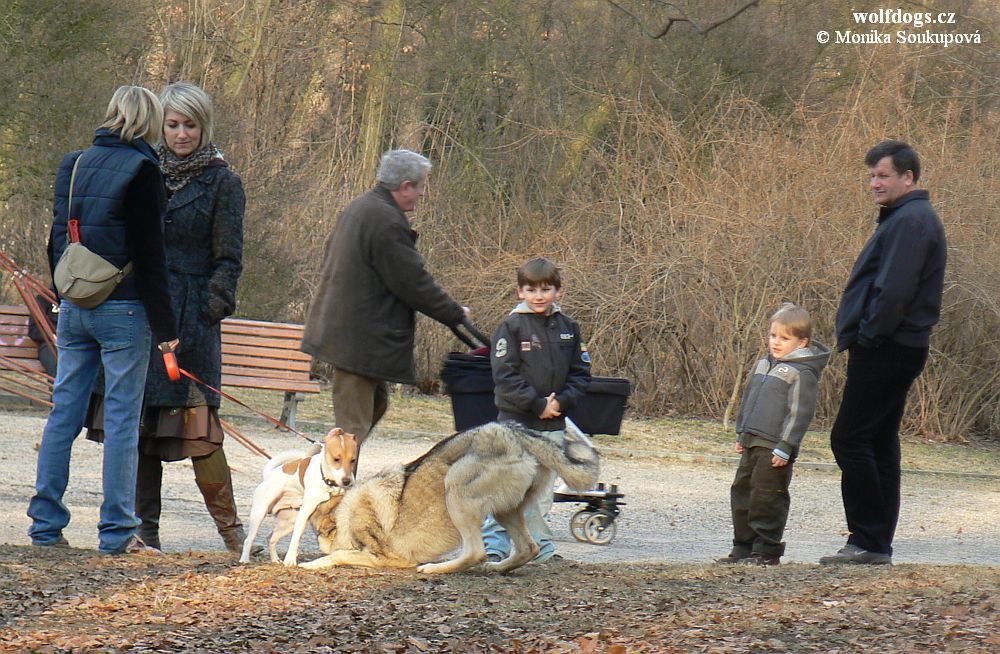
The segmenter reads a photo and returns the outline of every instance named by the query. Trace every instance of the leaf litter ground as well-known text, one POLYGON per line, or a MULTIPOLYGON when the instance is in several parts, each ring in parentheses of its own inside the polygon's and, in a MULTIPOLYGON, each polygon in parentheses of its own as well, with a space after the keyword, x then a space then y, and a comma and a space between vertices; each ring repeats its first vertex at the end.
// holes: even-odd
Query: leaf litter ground
POLYGON ((151 557, 102 557, 91 551, 1 545, 0 554, 0 652, 518 652, 522 653, 769 652, 997 652, 1000 646, 996 588, 1000 587, 1000 567, 901 565, 890 568, 827 568, 799 563, 769 569, 731 566, 648 564, 588 565, 556 560, 501 577, 477 572, 431 578, 411 572, 350 569, 316 572, 265 564, 239 566, 224 554, 193 553, 151 557))

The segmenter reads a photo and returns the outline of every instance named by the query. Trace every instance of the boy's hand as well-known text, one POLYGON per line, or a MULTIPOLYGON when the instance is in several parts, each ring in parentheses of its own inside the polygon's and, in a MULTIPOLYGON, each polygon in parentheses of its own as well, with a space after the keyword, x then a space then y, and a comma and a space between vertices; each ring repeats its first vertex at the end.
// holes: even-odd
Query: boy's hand
POLYGON ((772 455, 772 467, 783 467, 787 465, 788 461, 776 455, 772 455))
POLYGON ((735 442, 735 449, 736 453, 742 454, 744 451, 744 446, 742 446, 739 442, 735 442))
POLYGON ((549 419, 561 416, 560 406, 558 402, 555 398, 555 393, 551 393, 546 399, 546 404, 545 408, 538 418, 543 419, 549 419))

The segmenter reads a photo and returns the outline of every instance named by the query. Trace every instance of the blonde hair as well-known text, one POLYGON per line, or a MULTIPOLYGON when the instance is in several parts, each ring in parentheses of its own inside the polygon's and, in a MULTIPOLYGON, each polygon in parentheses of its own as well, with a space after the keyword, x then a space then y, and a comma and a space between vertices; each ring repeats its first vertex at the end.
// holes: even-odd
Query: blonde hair
POLYGON ((152 91, 139 86, 121 86, 114 93, 108 105, 104 122, 100 127, 119 132, 121 139, 126 142, 139 138, 148 140, 153 136, 154 142, 158 140, 162 130, 163 110, 160 101, 152 91))
POLYGON ((811 340, 812 330, 812 322, 809 314, 807 310, 790 302, 785 302, 779 308, 770 318, 771 323, 777 323, 783 326, 793 335, 798 338, 811 340))
POLYGON ((164 112, 171 110, 175 111, 193 120, 201 129, 201 137, 197 147, 200 148, 213 140, 213 104, 210 96, 198 86, 188 82, 176 82, 165 87, 160 95, 160 100, 163 106, 164 112))

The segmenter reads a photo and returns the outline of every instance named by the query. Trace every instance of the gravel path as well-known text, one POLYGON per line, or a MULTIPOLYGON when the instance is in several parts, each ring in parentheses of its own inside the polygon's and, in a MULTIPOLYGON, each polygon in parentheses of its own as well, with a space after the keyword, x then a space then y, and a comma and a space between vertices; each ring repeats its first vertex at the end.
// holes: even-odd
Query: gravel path
MULTIPOLYGON (((728 552, 731 536, 728 493, 734 470, 730 464, 677 462, 608 456, 604 459, 601 480, 619 485, 626 504, 617 522, 617 536, 608 547, 579 543, 569 534, 569 518, 582 504, 556 503, 550 517, 560 555, 581 562, 631 562, 638 561, 707 562, 728 552)), ((903 503, 894 559, 898 563, 1000 564, 1000 479, 905 473, 903 481, 903 503)), ((818 558, 839 548, 845 539, 838 473, 801 467, 797 471, 791 488, 792 508, 787 531, 786 562, 816 562, 818 558)), ((9 481, 0 488, 0 543, 28 545, 26 508, 33 490, 36 450, 45 419, 37 414, 0 413, 0 477, 9 481)), ((221 543, 197 490, 189 461, 165 464, 161 536, 166 552, 221 549, 221 543)), ((70 484, 65 498, 74 518, 64 534, 75 547, 97 548, 97 511, 100 500, 100 447, 80 437, 74 447, 70 484)), ((431 447, 431 439, 392 439, 375 435, 364 447, 360 476, 387 464, 409 460, 431 447)), ((246 519, 252 494, 264 461, 230 439, 226 444, 241 515, 246 519)), ((283 449, 301 449, 306 443, 293 435, 283 434, 260 423, 246 423, 246 434, 272 454, 283 449)), ((313 537, 304 539, 304 554, 319 552, 313 537)), ((265 544, 271 525, 266 522, 258 541, 265 544)))

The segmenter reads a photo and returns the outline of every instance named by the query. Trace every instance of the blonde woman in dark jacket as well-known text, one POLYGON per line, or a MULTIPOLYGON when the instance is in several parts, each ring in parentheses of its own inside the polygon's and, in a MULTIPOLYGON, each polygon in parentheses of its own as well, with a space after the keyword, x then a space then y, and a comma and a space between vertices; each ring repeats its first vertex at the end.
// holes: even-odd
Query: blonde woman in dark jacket
POLYGON ((57 334, 59 358, 51 412, 46 423, 39 451, 35 491, 27 510, 32 523, 28 531, 34 546, 68 547, 63 531, 70 521, 70 511, 62 501, 68 482, 72 443, 81 431, 92 389, 99 374, 103 373, 101 388, 107 391, 105 418, 106 438, 103 454, 103 494, 98 529, 99 551, 104 554, 159 553, 137 537, 134 498, 136 471, 136 447, 145 373, 152 340, 176 346, 177 329, 168 298, 161 222, 164 201, 163 184, 157 156, 148 141, 157 141, 163 114, 160 102, 153 93, 143 87, 123 86, 116 90, 90 149, 66 154, 56 175, 53 223, 48 246, 51 273, 68 243, 72 219, 79 221, 80 242, 119 268, 131 263, 134 268, 101 305, 87 309, 62 299, 57 334), (72 185, 72 206, 68 203, 72 185))
MULTIPOLYGON (((168 194, 164 233, 172 305, 177 315, 183 348, 177 353, 179 365, 217 389, 221 384, 221 321, 235 310, 237 285, 242 269, 243 223, 245 199, 242 183, 213 142, 213 106, 207 92, 192 84, 182 82, 169 85, 159 95, 164 108, 163 143, 159 151, 168 194)), ((147 378, 140 452, 136 513, 141 520, 140 534, 147 543, 159 544, 162 462, 192 458, 195 480, 227 550, 240 553, 245 536, 234 498, 231 474, 223 447, 223 433, 218 414, 220 399, 216 393, 186 378, 174 383, 168 380, 161 356, 152 356, 147 378)))

